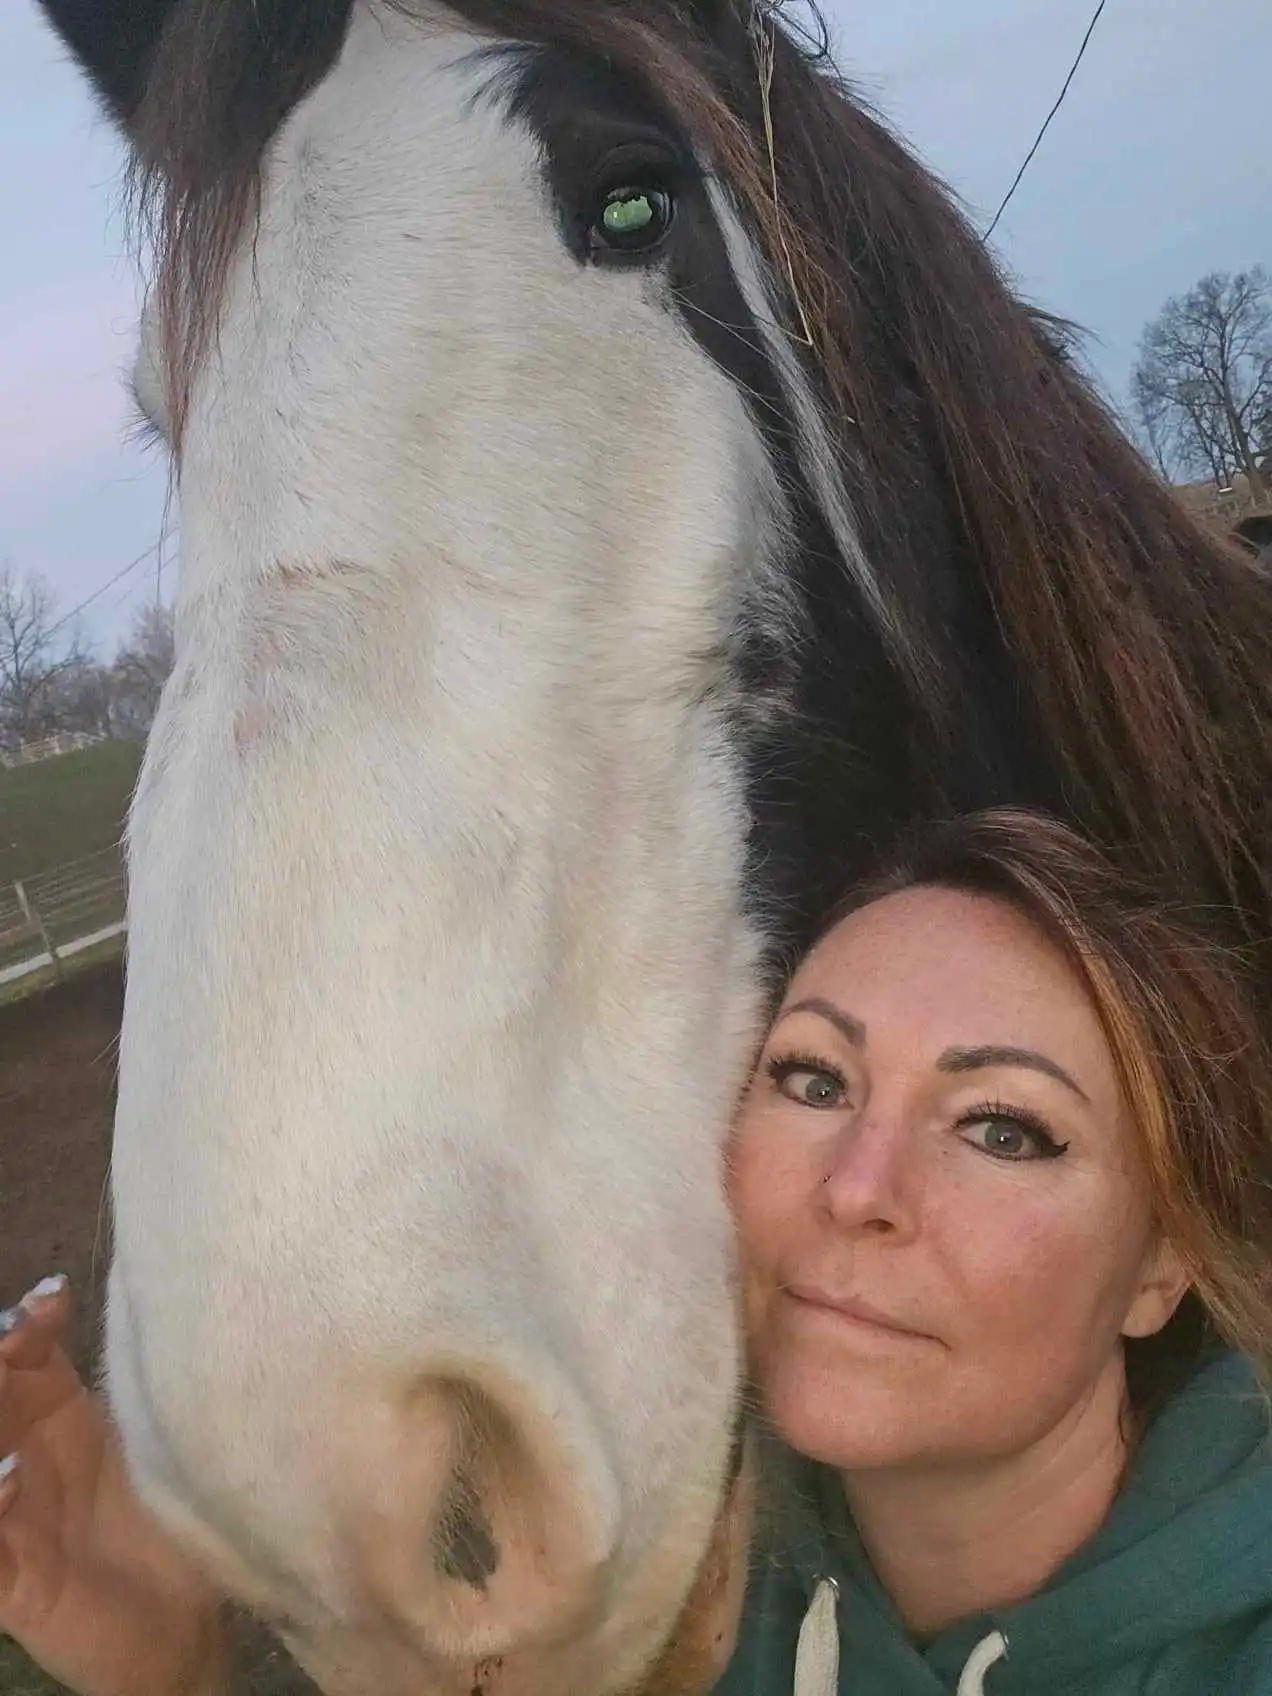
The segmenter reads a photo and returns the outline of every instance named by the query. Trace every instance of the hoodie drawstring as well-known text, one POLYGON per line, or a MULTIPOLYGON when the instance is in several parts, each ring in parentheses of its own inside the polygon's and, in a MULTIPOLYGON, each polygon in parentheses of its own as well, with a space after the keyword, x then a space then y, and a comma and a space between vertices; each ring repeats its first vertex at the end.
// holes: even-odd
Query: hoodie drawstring
MULTIPOLYGON (((839 1588, 833 1579, 823 1577, 817 1583, 800 1627, 796 1649, 792 1696, 838 1696, 839 1638, 837 1606, 839 1588)), ((966 1661, 957 1686, 956 1696, 985 1696, 985 1676, 990 1669, 1008 1655, 1007 1637, 999 1630, 994 1630, 981 1639, 966 1661)))
POLYGON ((800 1628, 796 1650, 792 1696, 838 1696, 839 1640, 837 1609, 838 1587, 833 1579, 822 1578, 818 1582, 800 1628))
POLYGON ((958 1683, 956 1696, 984 1696, 984 1682, 987 1671, 1007 1655, 1007 1640, 1001 1631, 995 1630, 982 1639, 976 1646, 966 1662, 958 1683))

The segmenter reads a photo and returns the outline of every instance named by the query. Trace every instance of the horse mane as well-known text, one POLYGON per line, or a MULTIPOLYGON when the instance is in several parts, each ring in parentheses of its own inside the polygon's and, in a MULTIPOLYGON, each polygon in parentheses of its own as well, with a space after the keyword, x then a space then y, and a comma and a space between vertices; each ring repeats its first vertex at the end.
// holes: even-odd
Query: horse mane
MULTIPOLYGON (((1015 664, 1016 677, 978 676, 976 653, 963 666, 964 686, 1008 695, 1004 712, 1033 722, 1063 808, 1134 871, 1199 910, 1213 934, 1248 951, 1263 1005, 1272 1004, 1272 880, 1265 845, 1272 793, 1272 583, 1258 564, 1200 526, 1138 455, 1069 354, 1069 328, 1017 300, 953 198, 832 67, 821 41, 795 36, 775 8, 757 0, 759 26, 771 32, 774 76, 766 103, 757 71, 750 0, 451 0, 479 32, 603 54, 643 83, 712 161, 765 249, 793 337, 812 332, 799 355, 824 412, 869 554, 902 605, 931 606, 925 558, 954 547, 962 577, 980 588, 1015 664)), ((179 385, 207 343, 226 269, 255 207, 260 160, 277 124, 335 60, 352 0, 177 0, 152 59, 146 90, 132 122, 142 204, 156 214, 162 317, 179 385)), ((910 685, 936 702, 949 683, 935 654, 910 685)))

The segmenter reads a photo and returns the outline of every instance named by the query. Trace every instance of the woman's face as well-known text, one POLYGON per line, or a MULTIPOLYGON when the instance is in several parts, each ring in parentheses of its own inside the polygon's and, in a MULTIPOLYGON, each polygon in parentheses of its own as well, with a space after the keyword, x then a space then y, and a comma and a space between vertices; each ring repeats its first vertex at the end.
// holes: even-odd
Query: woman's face
POLYGON ((1120 1336, 1159 1330, 1178 1300, 1182 1283, 1167 1251, 1155 1252, 1147 1184, 1110 1052, 1083 985, 1051 942, 1005 902, 925 887, 885 897, 850 916, 825 938, 798 970, 769 1036, 737 1123, 730 1181, 750 1275, 748 1316, 756 1364, 771 1416, 792 1446, 840 1468, 961 1463, 1016 1454, 1056 1429, 1121 1363, 1120 1336))

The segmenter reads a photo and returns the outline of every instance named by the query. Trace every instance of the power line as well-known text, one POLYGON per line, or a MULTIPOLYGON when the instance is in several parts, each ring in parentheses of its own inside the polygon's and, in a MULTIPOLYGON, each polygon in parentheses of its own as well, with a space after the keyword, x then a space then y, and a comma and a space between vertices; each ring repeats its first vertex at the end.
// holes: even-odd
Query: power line
POLYGON ((162 536, 159 541, 153 544, 126 565, 58 620, 45 633, 46 637, 50 637, 63 628, 80 614, 86 608, 133 571, 148 561, 163 544, 162 536))
POLYGON ((1031 147, 986 231, 982 237, 982 242, 988 242, 1036 153, 1050 125, 1060 108, 1083 58, 1096 26, 1105 8, 1106 0, 1099 0, 1072 65, 1056 100, 1041 127, 1031 147))
POLYGON ((122 593, 112 597, 101 610, 107 617, 116 609, 124 605, 137 594, 139 590, 146 590, 150 586, 144 577, 139 577, 124 587, 122 593))

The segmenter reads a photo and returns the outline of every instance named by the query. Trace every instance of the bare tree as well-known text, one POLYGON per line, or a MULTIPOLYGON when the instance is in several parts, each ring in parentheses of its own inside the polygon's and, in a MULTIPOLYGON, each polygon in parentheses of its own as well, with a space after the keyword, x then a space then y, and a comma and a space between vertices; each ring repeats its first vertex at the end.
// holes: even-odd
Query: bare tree
POLYGON ((174 663, 174 634, 171 608, 155 601, 140 610, 134 620, 129 638, 118 650, 111 672, 112 721, 117 732, 128 734, 143 734, 153 720, 162 689, 174 663))
POLYGON ((50 681, 46 694, 44 717, 49 731, 80 731, 99 736, 110 736, 112 728, 111 701, 111 673, 76 644, 67 658, 67 662, 50 681))
POLYGON ((1158 468, 1168 477, 1209 476, 1221 485, 1237 472, 1245 473, 1253 496, 1267 500, 1272 444, 1272 278, 1262 266, 1234 274, 1215 272, 1204 277, 1185 295, 1170 298, 1144 331, 1131 380, 1133 406, 1141 437, 1158 468))
POLYGON ((87 659, 76 641, 58 643, 54 595, 43 578, 36 573, 20 574, 10 561, 0 562, 0 741, 11 746, 37 739, 58 728, 57 684, 64 674, 87 659))

